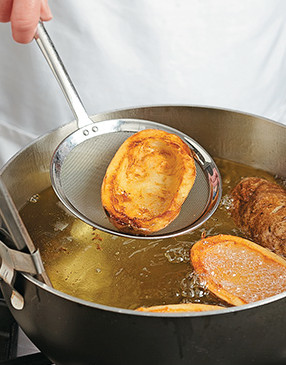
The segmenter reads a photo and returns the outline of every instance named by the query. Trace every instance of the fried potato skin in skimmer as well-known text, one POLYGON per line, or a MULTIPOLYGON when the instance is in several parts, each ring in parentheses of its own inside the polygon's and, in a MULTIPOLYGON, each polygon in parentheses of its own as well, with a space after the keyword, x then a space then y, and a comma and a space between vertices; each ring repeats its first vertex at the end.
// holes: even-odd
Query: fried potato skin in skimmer
POLYGON ((286 190, 280 186, 261 178, 250 177, 242 180, 232 191, 233 206, 231 212, 233 218, 238 227, 242 229, 251 240, 269 249, 277 254, 282 255, 286 258, 286 190))
POLYGON ((194 269, 209 290, 222 300, 233 305, 240 305, 257 301, 286 291, 286 260, 270 251, 252 242, 242 238, 229 235, 220 235, 206 238, 195 243, 191 250, 191 261, 194 269))
POLYGON ((193 154, 189 147, 176 135, 159 130, 147 129, 134 134, 125 141, 118 150, 107 169, 103 182, 101 192, 102 204, 111 222, 121 231, 141 235, 147 235, 160 230, 164 228, 176 218, 195 181, 196 171, 193 154))
POLYGON ((216 310, 220 310, 225 308, 225 307, 213 305, 209 305, 197 303, 188 303, 184 304, 177 304, 165 305, 146 307, 141 307, 135 310, 139 311, 148 312, 168 313, 189 312, 199 312, 216 310))

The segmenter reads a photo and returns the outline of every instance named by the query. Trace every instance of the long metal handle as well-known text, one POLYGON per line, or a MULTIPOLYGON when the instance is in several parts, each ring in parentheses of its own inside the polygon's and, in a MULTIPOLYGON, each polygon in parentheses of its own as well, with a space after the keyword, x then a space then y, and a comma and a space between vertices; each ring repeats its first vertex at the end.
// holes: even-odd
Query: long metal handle
POLYGON ((55 47, 42 22, 39 22, 36 33, 34 37, 36 41, 47 61, 63 92, 78 123, 78 128, 81 128, 93 122, 89 117, 77 92, 71 80, 55 47))

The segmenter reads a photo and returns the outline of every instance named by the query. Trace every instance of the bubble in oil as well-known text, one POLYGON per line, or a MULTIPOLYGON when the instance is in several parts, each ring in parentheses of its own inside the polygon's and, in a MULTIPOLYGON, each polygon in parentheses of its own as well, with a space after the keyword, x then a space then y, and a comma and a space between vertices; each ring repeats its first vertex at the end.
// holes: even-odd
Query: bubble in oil
POLYGON ((40 198, 40 194, 34 194, 34 195, 30 197, 29 202, 33 203, 37 203, 38 202, 40 198))
POLYGON ((207 296, 210 294, 207 288, 206 287, 206 283, 198 277, 198 275, 194 272, 189 272, 183 279, 180 284, 181 294, 183 298, 191 300, 193 302, 201 302, 202 298, 207 296))
POLYGON ((55 222, 54 229, 54 231, 63 231, 67 228, 69 224, 65 222, 60 221, 56 221, 58 222, 55 222))
POLYGON ((230 196, 230 195, 227 194, 225 195, 221 198, 220 207, 227 210, 227 211, 231 209, 232 208, 233 200, 230 196))
POLYGON ((286 189, 286 177, 281 177, 277 175, 275 175, 275 178, 276 182, 277 182, 281 185, 286 189))
POLYGON ((188 247, 174 247, 167 250, 166 251, 164 255, 170 263, 188 263, 190 259, 190 248, 188 247))

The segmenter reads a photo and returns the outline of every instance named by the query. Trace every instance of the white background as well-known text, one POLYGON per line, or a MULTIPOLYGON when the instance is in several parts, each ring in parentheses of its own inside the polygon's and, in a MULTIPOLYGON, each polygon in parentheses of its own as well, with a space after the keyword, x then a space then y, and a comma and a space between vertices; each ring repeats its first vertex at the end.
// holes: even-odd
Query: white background
MULTIPOLYGON (((54 17, 46 26, 76 86, 89 114, 136 106, 166 104, 179 104, 213 106, 237 110, 264 116, 286 124, 286 2, 282 0, 127 0, 49 0, 54 17)), ((9 24, 0 24, 0 166, 21 147, 38 136, 74 119, 61 91, 35 42, 28 45, 20 45, 13 42, 9 24)))

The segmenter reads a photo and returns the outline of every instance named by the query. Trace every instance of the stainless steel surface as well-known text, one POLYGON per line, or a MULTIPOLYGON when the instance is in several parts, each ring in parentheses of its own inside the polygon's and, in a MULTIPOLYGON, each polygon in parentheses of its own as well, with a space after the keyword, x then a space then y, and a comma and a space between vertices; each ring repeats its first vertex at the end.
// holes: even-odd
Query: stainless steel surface
MULTIPOLYGON (((174 127, 194 139, 207 150, 211 156, 219 157, 246 164, 269 172, 275 175, 286 176, 285 142, 286 138, 286 126, 254 115, 219 109, 191 106, 155 106, 121 110, 96 115, 91 117, 94 122, 112 119, 133 118, 153 121, 174 127)), ((50 175, 50 162, 54 151, 60 142, 78 128, 75 120, 39 138, 15 155, 2 170, 2 177, 18 210, 33 195, 51 186, 50 175)))
MULTIPOLYGON (((189 364, 206 365, 284 364, 286 360, 286 293, 254 303, 217 312, 171 314, 139 312, 106 306, 84 301, 48 287, 30 275, 18 274, 18 285, 25 300, 25 307, 20 312, 10 308, 17 321, 37 347, 59 365, 86 365, 91 363, 108 364, 117 363, 118 365, 147 364, 185 365, 189 364)), ((256 168, 260 168, 273 174, 286 177, 286 127, 282 125, 257 116, 219 109, 188 106, 157 106, 116 111, 91 117, 95 121, 125 118, 145 119, 163 123, 180 130, 198 141, 211 155, 247 164, 256 168)), ((52 153, 61 140, 77 129, 76 122, 72 122, 38 139, 15 156, 1 171, 3 179, 18 209, 32 196, 50 186, 49 167, 52 153)), ((9 302, 10 289, 2 282, 1 287, 9 302)))
MULTIPOLYGON (((112 225, 107 218, 101 205, 101 184, 109 163, 117 150, 126 138, 139 131, 148 128, 160 128, 179 135, 180 131, 172 130, 159 124, 151 124, 147 121, 126 120, 111 120, 105 123, 95 124, 88 116, 76 90, 42 22, 39 22, 35 38, 41 50, 60 85, 73 112, 77 121, 78 130, 60 143, 53 156, 51 166, 51 179, 53 188, 64 205, 75 215, 92 226, 113 234, 129 237, 134 235, 121 232, 112 225)), ((197 154, 197 173, 195 185, 183 207, 179 217, 166 228, 158 233, 143 237, 147 239, 173 237, 194 230, 202 224, 213 214, 219 203, 221 196, 221 183, 219 171, 210 156, 202 148, 199 144, 186 136, 181 136, 197 154)))
POLYGON ((87 223, 106 232, 132 238, 134 235, 118 231, 108 220, 101 203, 101 186, 108 165, 122 143, 133 134, 142 130, 151 128, 177 134, 195 152, 196 172, 196 179, 193 187, 182 207, 180 214, 173 222, 164 229, 149 236, 139 236, 143 239, 164 238, 177 236, 195 230, 207 220, 215 211, 221 198, 221 180, 219 172, 214 162, 207 152, 195 141, 186 135, 170 127, 166 127, 161 124, 142 120, 130 119, 115 119, 96 123, 92 126, 85 127, 85 135, 80 129, 73 133, 62 142, 54 155, 51 172, 52 184, 59 198, 71 212, 87 223))
POLYGON ((2 260, 2 264, 0 270, 0 277, 6 282, 11 284, 13 278, 11 274, 13 270, 24 272, 33 275, 41 273, 38 268, 33 261, 38 260, 38 250, 33 254, 29 254, 25 253, 15 250, 8 248, 0 239, 0 256, 2 260), (7 268, 7 270, 4 269, 5 265, 7 268))
POLYGON ((0 213, 16 247, 20 250, 24 249, 28 249, 31 255, 9 249, 1 242, 0 256, 2 260, 0 277, 12 286, 13 276, 14 278, 14 270, 16 270, 40 275, 46 284, 51 286, 51 283, 45 271, 39 251, 36 248, 29 234, 24 225, 19 213, 1 176, 0 177, 0 213))
POLYGON ((30 253, 37 251, 26 229, 10 195, 0 175, 0 212, 3 219, 15 243, 16 247, 20 250, 25 248, 29 249, 30 253))
POLYGON ((48 63, 62 90, 73 112, 78 124, 78 129, 93 122, 92 121, 87 114, 85 109, 75 88, 64 66, 62 61, 59 56, 52 41, 49 36, 42 22, 39 22, 36 34, 35 39, 39 46, 48 63))
POLYGON ((0 270, 0 278, 11 287, 11 294, 10 301, 12 305, 15 309, 19 310, 23 309, 24 305, 24 299, 22 295, 15 289, 13 285, 16 273, 16 271, 28 273, 32 275, 40 274, 38 268, 35 264, 40 258, 38 250, 33 254, 29 254, 25 253, 15 250, 8 248, 0 239, 0 257, 1 261, 0 270))

